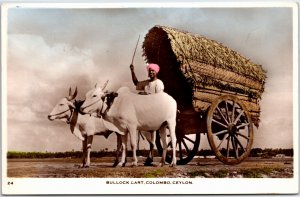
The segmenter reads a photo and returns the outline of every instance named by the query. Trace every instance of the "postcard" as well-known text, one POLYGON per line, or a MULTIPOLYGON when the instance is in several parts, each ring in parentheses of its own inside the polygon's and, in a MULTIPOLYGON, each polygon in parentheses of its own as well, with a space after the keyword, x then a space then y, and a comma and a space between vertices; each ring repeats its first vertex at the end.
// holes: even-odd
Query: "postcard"
POLYGON ((298 130, 298 5, 293 2, 170 2, 127 2, 115 1, 98 3, 5 3, 1 5, 2 100, 2 192, 8 195, 96 195, 197 194, 295 194, 299 192, 298 130))

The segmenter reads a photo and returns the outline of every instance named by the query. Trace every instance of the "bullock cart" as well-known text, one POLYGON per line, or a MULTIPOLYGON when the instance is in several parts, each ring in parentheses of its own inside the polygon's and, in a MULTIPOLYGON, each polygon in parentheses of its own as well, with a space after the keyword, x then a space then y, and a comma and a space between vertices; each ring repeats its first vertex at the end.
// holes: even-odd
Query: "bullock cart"
MULTIPOLYGON (((177 116, 177 124, 176 129, 178 157, 177 164, 180 165, 187 164, 199 151, 200 138, 201 134, 207 135, 208 141, 212 150, 220 161, 230 165, 237 164, 243 161, 250 153, 253 141, 253 125, 259 127, 260 108, 259 104, 264 88, 266 73, 261 66, 253 63, 236 52, 217 42, 198 35, 193 34, 173 28, 162 26, 154 26, 147 34, 143 43, 143 54, 147 62, 156 63, 160 65, 161 69, 157 76, 164 82, 166 92, 172 96, 177 102, 179 112, 177 116)), ((158 152, 162 151, 160 140, 158 134, 156 142, 158 152)))

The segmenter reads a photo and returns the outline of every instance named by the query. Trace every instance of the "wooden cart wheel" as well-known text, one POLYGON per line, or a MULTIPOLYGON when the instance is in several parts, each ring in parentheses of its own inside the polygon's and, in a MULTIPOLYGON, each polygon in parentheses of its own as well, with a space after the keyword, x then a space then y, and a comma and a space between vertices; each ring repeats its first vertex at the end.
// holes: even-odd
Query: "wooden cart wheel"
MULTIPOLYGON (((200 133, 196 133, 198 134, 191 134, 180 136, 176 135, 177 141, 176 145, 177 147, 177 154, 178 156, 177 161, 177 165, 184 165, 191 161, 196 154, 197 154, 200 142, 200 133)), ((158 131, 156 134, 156 146, 159 154, 162 155, 162 151, 163 151, 160 138, 158 131)), ((171 163, 172 159, 172 155, 171 151, 168 151, 172 148, 171 146, 170 137, 167 138, 169 138, 168 149, 166 157, 166 162, 171 163)))
POLYGON ((217 158, 221 161, 226 164, 232 165, 237 164, 243 161, 250 153, 253 141, 253 126, 250 114, 245 105, 236 97, 227 95, 220 97, 213 102, 208 111, 207 118, 207 126, 208 140, 210 145, 212 149, 215 153, 217 158))

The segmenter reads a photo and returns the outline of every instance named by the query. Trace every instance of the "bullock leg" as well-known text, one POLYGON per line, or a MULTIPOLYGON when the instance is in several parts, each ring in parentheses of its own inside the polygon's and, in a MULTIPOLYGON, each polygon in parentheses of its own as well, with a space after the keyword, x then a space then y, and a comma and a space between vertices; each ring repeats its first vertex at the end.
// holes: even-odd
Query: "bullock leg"
POLYGON ((148 143, 149 141, 150 149, 149 154, 144 164, 144 166, 153 166, 152 161, 153 163, 153 151, 155 143, 156 133, 156 131, 149 131, 150 135, 151 136, 145 135, 147 139, 148 143))
POLYGON ((93 135, 89 136, 87 136, 87 158, 86 163, 84 167, 87 167, 87 169, 90 165, 90 155, 93 138, 93 135))
POLYGON ((121 162, 118 162, 120 163, 116 166, 119 167, 125 167, 126 161, 127 144, 127 138, 128 134, 126 131, 124 136, 123 134, 121 137, 122 144, 121 142, 122 146, 121 145, 122 150, 122 153, 121 162))
POLYGON ((120 134, 116 133, 117 137, 117 148, 115 161, 113 165, 113 167, 116 167, 117 166, 119 162, 119 158, 120 150, 122 147, 122 139, 120 134))
POLYGON ((160 129, 159 132, 161 138, 163 151, 161 160, 159 166, 164 166, 165 164, 166 155, 167 151, 167 138, 166 127, 164 127, 160 129))
POLYGON ((171 167, 175 167, 176 165, 176 135, 175 131, 176 127, 176 122, 174 121, 168 121, 168 126, 170 133, 171 140, 172 146, 173 157, 172 160, 171 167))
POLYGON ((129 127, 128 129, 130 136, 131 145, 133 154, 133 159, 132 166, 137 166, 138 161, 137 158, 136 154, 137 146, 137 128, 133 126, 129 127))
POLYGON ((82 159, 82 165, 79 167, 83 168, 85 166, 87 157, 87 137, 85 137, 85 138, 82 142, 82 148, 83 152, 82 159))

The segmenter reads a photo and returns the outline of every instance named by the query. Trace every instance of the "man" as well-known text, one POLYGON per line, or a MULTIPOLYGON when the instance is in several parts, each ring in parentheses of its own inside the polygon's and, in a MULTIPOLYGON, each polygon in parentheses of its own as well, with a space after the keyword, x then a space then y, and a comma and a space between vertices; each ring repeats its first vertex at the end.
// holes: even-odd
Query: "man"
POLYGON ((149 79, 142 81, 138 81, 134 71, 134 67, 131 63, 130 67, 132 78, 132 80, 137 90, 143 90, 144 92, 139 93, 142 94, 150 94, 162 92, 164 90, 164 86, 162 81, 157 78, 157 75, 160 69, 160 67, 156 64, 155 64, 152 63, 147 65, 148 75, 149 79))
MULTIPOLYGON (((149 94, 153 94, 163 92, 164 88, 164 84, 161 80, 157 78, 157 75, 160 69, 160 67, 156 64, 151 63, 147 65, 148 75, 149 79, 142 81, 138 81, 134 71, 134 67, 131 63, 130 68, 131 72, 132 80, 137 90, 142 90, 143 92, 138 93, 141 94, 145 95, 149 94)), ((153 153, 152 153, 154 146, 156 134, 155 131, 142 131, 144 135, 150 135, 149 137, 145 136, 148 141, 150 145, 150 150, 149 155, 146 160, 144 164, 146 166, 151 166, 153 161, 153 153)))

